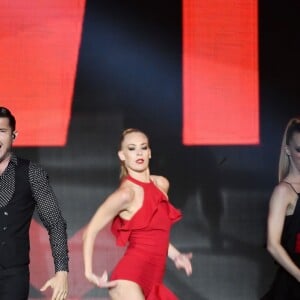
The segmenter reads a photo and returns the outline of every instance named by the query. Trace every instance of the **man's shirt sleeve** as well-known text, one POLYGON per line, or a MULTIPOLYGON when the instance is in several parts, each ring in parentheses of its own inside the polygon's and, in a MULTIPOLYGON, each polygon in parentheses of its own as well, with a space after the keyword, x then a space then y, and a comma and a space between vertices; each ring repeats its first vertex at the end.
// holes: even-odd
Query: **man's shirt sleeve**
POLYGON ((57 199, 50 184, 47 172, 39 165, 31 162, 29 168, 29 178, 32 190, 33 196, 36 202, 38 214, 42 222, 48 231, 52 253, 53 259, 54 257, 55 272, 60 271, 68 271, 68 247, 67 240, 66 223, 61 213, 57 199))

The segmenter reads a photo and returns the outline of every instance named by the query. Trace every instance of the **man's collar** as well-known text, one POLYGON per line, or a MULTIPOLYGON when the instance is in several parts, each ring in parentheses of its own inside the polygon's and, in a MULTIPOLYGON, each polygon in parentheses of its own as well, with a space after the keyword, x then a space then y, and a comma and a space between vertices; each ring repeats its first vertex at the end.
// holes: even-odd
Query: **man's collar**
POLYGON ((10 161, 16 165, 18 164, 17 156, 13 153, 11 153, 11 156, 10 161))

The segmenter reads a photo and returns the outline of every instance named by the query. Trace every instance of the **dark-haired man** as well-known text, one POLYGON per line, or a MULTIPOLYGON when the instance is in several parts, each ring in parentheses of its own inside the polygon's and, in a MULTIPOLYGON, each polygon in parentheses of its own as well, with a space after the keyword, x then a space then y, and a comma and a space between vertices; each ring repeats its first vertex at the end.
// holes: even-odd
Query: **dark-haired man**
POLYGON ((66 228, 66 223, 62 216, 54 193, 49 183, 46 171, 38 165, 30 161, 17 157, 12 150, 12 145, 18 134, 16 130, 16 119, 6 107, 0 107, 0 300, 24 300, 28 299, 29 289, 29 229, 34 209, 37 208, 40 219, 48 231, 55 268, 55 275, 45 283, 41 290, 43 291, 50 287, 53 289, 52 300, 59 300, 66 299, 68 290, 67 278, 68 266, 68 252, 66 228))

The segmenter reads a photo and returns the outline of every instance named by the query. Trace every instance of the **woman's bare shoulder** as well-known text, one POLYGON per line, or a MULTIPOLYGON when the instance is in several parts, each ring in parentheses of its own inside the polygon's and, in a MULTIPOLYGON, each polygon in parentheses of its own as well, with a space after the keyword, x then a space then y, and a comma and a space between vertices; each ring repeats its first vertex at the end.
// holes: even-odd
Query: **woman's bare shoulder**
POLYGON ((134 198, 134 191, 133 187, 125 182, 123 183, 121 183, 121 184, 117 190, 113 193, 115 197, 116 197, 120 200, 118 201, 127 202, 131 202, 134 198))
POLYGON ((275 187, 273 191, 272 196, 271 198, 273 202, 284 202, 288 203, 292 201, 295 197, 296 195, 291 186, 286 182, 279 182, 275 187))
POLYGON ((295 193, 292 186, 287 182, 286 181, 282 181, 276 185, 273 191, 273 193, 277 193, 275 194, 286 196, 290 194, 295 193))
POLYGON ((163 176, 157 175, 151 175, 151 178, 155 185, 159 187, 161 189, 166 193, 168 192, 169 188, 169 182, 167 178, 163 176))

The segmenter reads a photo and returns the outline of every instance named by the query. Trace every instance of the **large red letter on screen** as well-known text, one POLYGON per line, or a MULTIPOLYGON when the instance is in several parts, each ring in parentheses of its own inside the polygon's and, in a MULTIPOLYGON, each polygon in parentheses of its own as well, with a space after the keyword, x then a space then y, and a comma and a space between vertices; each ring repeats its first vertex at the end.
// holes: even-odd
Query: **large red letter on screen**
POLYGON ((187 145, 220 144, 259 144, 259 112, 258 89, 258 41, 257 0, 183 0, 183 143, 187 145))
POLYGON ((85 0, 53 0, 49 1, 31 0, 14 0, 12 1, 0 1, 1 16, 0 21, 1 42, 0 53, 1 58, 0 71, 0 106, 7 106, 16 115, 19 134, 14 145, 25 146, 61 146, 66 143, 67 133, 69 124, 75 76, 85 4, 85 0))

